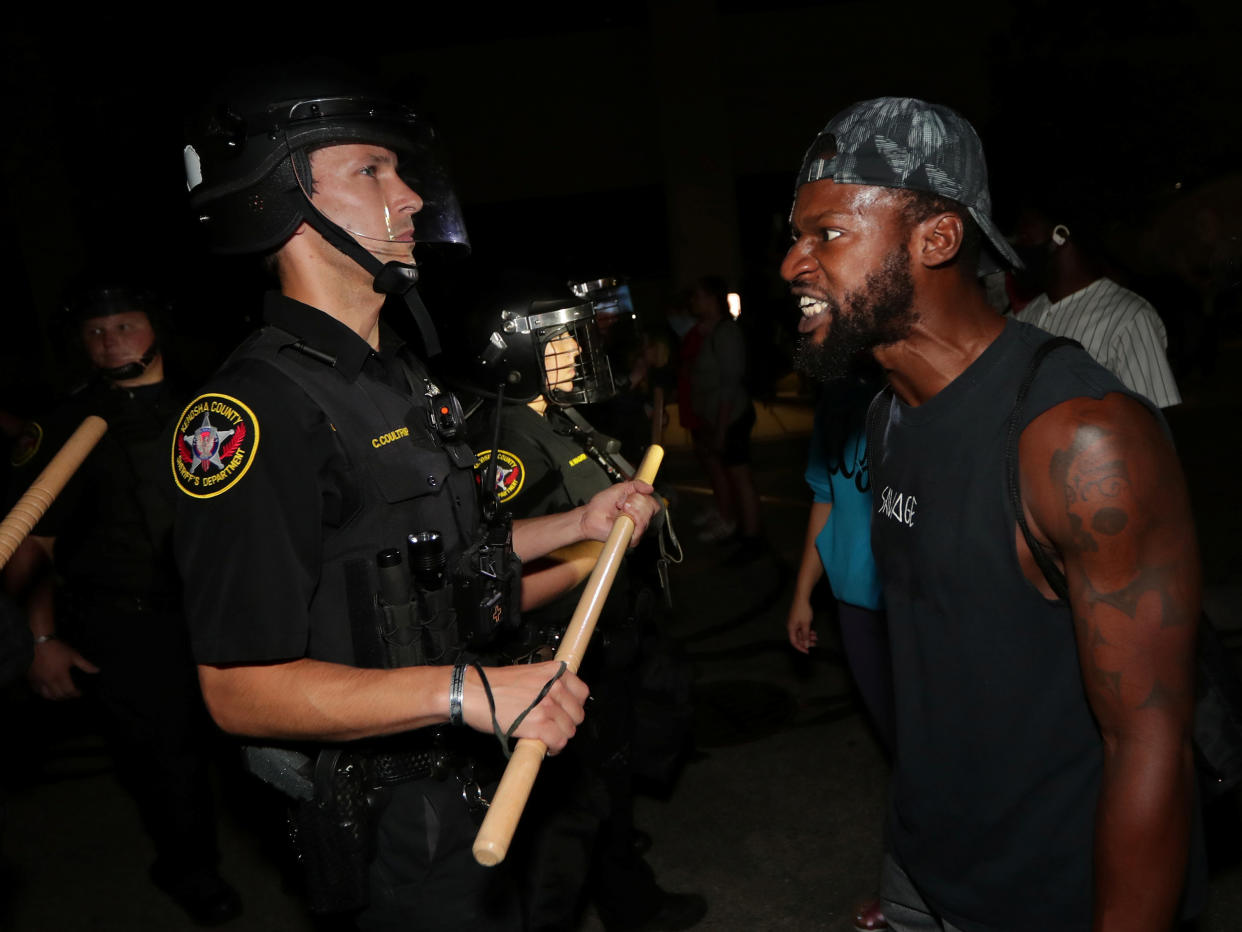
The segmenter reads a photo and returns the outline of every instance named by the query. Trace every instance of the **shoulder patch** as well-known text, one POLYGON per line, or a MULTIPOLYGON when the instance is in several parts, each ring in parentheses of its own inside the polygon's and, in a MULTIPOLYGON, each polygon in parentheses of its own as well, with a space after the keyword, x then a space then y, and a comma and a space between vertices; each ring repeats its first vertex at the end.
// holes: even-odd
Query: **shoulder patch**
POLYGON ((260 436, 259 425, 252 411, 241 400, 222 394, 204 394, 192 401, 179 416, 174 437, 171 462, 174 480, 181 491, 194 498, 211 498, 223 493, 235 485, 247 472, 258 448, 260 436))
MULTIPOLYGON (((497 452, 497 462, 495 482, 499 502, 504 503, 515 497, 523 486, 526 474, 526 470, 522 460, 511 452, 500 448, 497 452)), ((476 480, 481 484, 491 457, 491 450, 480 451, 476 456, 475 471, 476 480)))
POLYGON ((41 425, 34 421, 28 421, 23 424, 11 450, 10 463, 12 467, 21 467, 31 460, 38 452, 41 446, 44 435, 41 425))

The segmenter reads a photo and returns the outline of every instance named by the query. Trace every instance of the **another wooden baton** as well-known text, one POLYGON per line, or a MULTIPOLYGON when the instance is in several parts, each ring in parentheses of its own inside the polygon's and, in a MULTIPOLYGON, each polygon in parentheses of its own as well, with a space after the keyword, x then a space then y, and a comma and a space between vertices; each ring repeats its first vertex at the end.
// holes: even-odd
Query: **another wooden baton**
MULTIPOLYGON (((485 866, 494 866, 504 859, 547 750, 546 744, 536 739, 524 738, 519 740, 507 765, 473 845, 473 853, 477 862, 485 866)), ((588 580, 554 659, 565 662, 569 671, 577 671, 635 528, 633 519, 622 513, 616 519, 588 580)), ((652 445, 647 451, 634 478, 652 484, 665 453, 661 446, 652 445)))
POLYGON ((13 507, 0 525, 0 569, 4 566, 108 429, 107 423, 98 416, 88 415, 13 507))

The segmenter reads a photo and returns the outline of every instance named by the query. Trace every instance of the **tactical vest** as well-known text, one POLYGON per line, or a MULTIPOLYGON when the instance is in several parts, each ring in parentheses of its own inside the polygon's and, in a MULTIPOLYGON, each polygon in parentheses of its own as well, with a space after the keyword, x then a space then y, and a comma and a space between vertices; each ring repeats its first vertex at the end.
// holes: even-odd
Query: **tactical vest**
POLYGON ((321 573, 310 607, 314 629, 336 631, 348 627, 350 644, 308 645, 308 656, 372 668, 392 666, 376 626, 383 623, 375 598, 381 587, 375 558, 381 550, 396 548, 404 553, 408 534, 435 529, 441 534, 450 568, 470 543, 479 525, 471 449, 463 439, 445 441, 431 427, 431 399, 437 391, 412 356, 403 354, 409 388, 405 392, 362 374, 352 382, 329 364, 295 349, 298 337, 269 325, 236 350, 233 359, 253 359, 270 364, 300 387, 329 420, 346 464, 342 484, 346 490, 339 525, 323 527, 321 573))

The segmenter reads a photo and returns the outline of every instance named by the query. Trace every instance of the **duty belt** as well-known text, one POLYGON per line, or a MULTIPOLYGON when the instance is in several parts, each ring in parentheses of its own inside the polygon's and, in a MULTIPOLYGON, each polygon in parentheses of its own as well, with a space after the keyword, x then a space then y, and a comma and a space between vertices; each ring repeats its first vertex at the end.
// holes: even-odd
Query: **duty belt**
POLYGON ((425 750, 406 752, 385 752, 369 756, 373 766, 372 777, 378 785, 387 786, 433 777, 443 779, 448 775, 458 756, 447 750, 425 750))
POLYGON ((472 733, 437 728, 411 741, 409 734, 370 745, 325 750, 311 756, 294 748, 245 746, 244 754, 247 770, 293 798, 308 799, 315 795, 316 776, 322 783, 327 772, 356 763, 364 765, 367 781, 377 786, 390 786, 430 778, 443 780, 453 774, 475 781, 480 757, 471 746, 472 740, 482 751, 491 752, 491 740, 481 740, 472 733), (316 773, 317 768, 327 765, 328 770, 316 773))
POLYGON ((379 788, 428 779, 443 781, 454 775, 460 782, 462 799, 472 814, 480 818, 490 803, 483 793, 483 788, 489 781, 488 775, 481 772, 477 757, 468 750, 450 746, 417 750, 399 751, 363 752, 357 756, 365 758, 368 776, 371 783, 379 788))

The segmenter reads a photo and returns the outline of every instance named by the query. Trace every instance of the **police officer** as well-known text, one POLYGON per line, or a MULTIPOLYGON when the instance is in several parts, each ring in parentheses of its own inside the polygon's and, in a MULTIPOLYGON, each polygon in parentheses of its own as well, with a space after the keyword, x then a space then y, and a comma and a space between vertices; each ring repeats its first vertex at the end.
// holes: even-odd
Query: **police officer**
MULTIPOLYGON (((583 673, 594 685, 593 703, 577 739, 559 759, 549 762, 527 808, 523 886, 527 929, 544 931, 576 929, 588 887, 608 931, 686 929, 696 924, 706 912, 706 903, 698 894, 675 894, 662 890, 636 847, 632 818, 632 794, 635 687, 641 640, 658 598, 630 559, 623 565, 603 612, 583 673)), ((487 337, 488 348, 504 343, 504 357, 478 374, 485 401, 469 417, 481 485, 491 480, 500 506, 521 517, 566 512, 623 479, 629 467, 613 450, 616 442, 596 433, 574 405, 607 401, 615 390, 590 300, 567 296, 512 304, 498 316, 485 314, 478 337, 487 337)), ((554 649, 576 606, 578 589, 549 598, 559 587, 548 580, 581 579, 593 560, 572 551, 528 567, 527 599, 545 603, 525 613, 517 653, 537 656, 554 649)))
MULTIPOLYGON (((500 871, 477 866, 469 853, 476 824, 467 802, 478 797, 473 757, 455 724, 485 732, 514 731, 561 751, 582 719, 587 686, 555 663, 506 667, 473 666, 451 634, 478 621, 459 599, 456 614, 427 616, 436 579, 416 585, 414 642, 377 605, 399 608, 400 596, 376 597, 383 583, 376 556, 391 570, 410 534, 436 538, 455 593, 489 592, 505 556, 503 526, 489 525, 482 540, 469 452, 452 398, 427 376, 421 361, 379 323, 386 294, 413 310, 428 352, 436 348, 435 332, 414 288, 414 243, 466 241, 455 198, 434 153, 435 136, 415 113, 369 94, 348 78, 319 74, 307 80, 247 80, 237 93, 226 92, 185 151, 191 200, 219 252, 267 254, 281 286, 265 300, 265 327, 242 345, 180 415, 170 459, 179 497, 177 557, 186 585, 192 638, 208 708, 224 730, 268 742, 291 742, 310 758, 313 808, 341 801, 340 782, 360 769, 375 771, 362 793, 345 792, 379 823, 372 839, 346 838, 371 858, 357 924, 364 929, 516 928, 520 922, 500 871)), ((628 483, 608 490, 573 512, 512 526, 512 549, 524 560, 586 538, 603 539, 622 511, 644 528, 655 507, 648 485, 628 483)), ((487 617, 506 618, 511 610, 495 592, 487 617)), ((328 870, 314 886, 332 885, 341 871, 328 870)), ((348 836, 360 820, 335 819, 348 836)))
POLYGON ((44 699, 65 700, 89 692, 101 699, 117 753, 118 769, 134 793, 157 852, 150 876, 198 922, 215 924, 235 917, 242 909, 236 892, 218 876, 214 816, 207 774, 206 721, 180 606, 181 589, 172 556, 173 501, 167 491, 164 429, 185 400, 167 382, 155 325, 161 312, 161 300, 149 291, 114 282, 77 289, 64 310, 64 322, 93 365, 93 377, 47 418, 28 425, 13 454, 16 492, 28 486, 87 414, 101 415, 109 424, 108 431, 6 566, 7 585, 24 592, 36 649, 27 679, 44 699), (65 586, 53 591, 52 557, 65 586))

